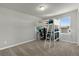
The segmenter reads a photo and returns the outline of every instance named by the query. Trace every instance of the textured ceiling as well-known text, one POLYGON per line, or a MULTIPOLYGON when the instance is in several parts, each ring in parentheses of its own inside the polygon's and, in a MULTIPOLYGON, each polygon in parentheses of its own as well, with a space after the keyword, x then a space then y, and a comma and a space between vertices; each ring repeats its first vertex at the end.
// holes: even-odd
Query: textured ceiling
POLYGON ((3 7, 7 8, 21 12, 29 14, 34 16, 43 18, 46 17, 56 15, 56 14, 66 12, 73 9, 77 8, 79 5, 79 4, 76 4, 72 3, 74 4, 62 3, 44 3, 46 4, 38 3, 0 3, 0 6, 3 7), (48 8, 44 11, 40 11, 36 9, 41 5, 46 5, 47 7, 48 8))

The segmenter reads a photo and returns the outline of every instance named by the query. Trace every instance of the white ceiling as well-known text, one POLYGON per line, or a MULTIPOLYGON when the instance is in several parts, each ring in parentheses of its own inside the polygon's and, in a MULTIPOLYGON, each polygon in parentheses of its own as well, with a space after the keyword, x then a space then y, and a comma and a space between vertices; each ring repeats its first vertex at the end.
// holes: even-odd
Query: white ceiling
POLYGON ((29 14, 35 16, 43 18, 50 16, 57 15, 55 14, 63 13, 76 8, 79 6, 79 4, 75 4, 61 3, 47 3, 43 5, 46 5, 47 7, 48 8, 44 11, 40 11, 36 9, 41 5, 42 5, 44 4, 42 3, 0 3, 0 6, 3 7, 7 8, 18 11, 29 14))

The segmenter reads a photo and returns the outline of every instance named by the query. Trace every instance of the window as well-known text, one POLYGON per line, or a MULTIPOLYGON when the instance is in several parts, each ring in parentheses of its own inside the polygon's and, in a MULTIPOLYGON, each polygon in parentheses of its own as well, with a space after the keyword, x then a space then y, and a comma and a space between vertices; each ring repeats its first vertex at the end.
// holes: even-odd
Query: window
POLYGON ((70 33, 71 29, 70 31, 71 20, 70 17, 64 17, 60 19, 60 32, 63 33, 70 33))

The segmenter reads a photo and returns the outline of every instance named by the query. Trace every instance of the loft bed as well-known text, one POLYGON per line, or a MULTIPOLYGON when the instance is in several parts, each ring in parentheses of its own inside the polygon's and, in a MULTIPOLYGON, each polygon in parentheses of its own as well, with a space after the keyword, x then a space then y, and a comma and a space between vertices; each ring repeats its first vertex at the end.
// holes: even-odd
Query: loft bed
POLYGON ((48 31, 48 33, 47 33, 47 28, 44 26, 47 25, 50 26, 50 24, 52 24, 53 28, 52 28, 52 37, 51 37, 51 40, 54 40, 54 35, 55 35, 55 39, 56 41, 59 41, 58 37, 59 38, 59 29, 58 28, 54 28, 54 21, 53 20, 46 21, 47 23, 45 23, 45 25, 39 26, 35 28, 38 30, 39 33, 39 38, 40 40, 45 40, 46 39, 46 36, 48 37, 48 41, 50 36, 50 31, 48 31), (46 35, 47 34, 47 35, 46 35))

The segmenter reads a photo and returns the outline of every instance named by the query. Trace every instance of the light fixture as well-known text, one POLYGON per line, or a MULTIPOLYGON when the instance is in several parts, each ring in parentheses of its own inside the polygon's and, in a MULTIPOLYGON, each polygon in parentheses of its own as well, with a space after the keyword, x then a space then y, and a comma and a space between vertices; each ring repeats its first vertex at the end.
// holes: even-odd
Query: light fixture
POLYGON ((45 11, 47 9, 47 5, 46 4, 42 4, 42 5, 37 6, 37 10, 40 11, 45 11))
POLYGON ((45 10, 45 6, 40 6, 40 10, 43 11, 45 10))

